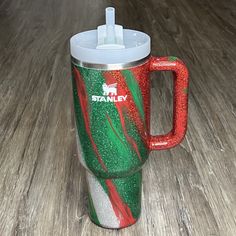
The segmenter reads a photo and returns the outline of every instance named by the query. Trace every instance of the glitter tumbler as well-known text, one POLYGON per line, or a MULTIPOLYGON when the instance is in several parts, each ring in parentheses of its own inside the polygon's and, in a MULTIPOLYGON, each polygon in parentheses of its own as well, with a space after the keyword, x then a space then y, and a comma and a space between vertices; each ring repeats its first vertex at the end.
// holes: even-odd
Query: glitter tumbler
POLYGON ((88 206, 90 219, 96 224, 103 227, 117 229, 126 227, 135 223, 140 216, 141 208, 142 168, 149 155, 150 151, 170 148, 180 143, 185 134, 187 125, 188 81, 188 70, 181 60, 173 56, 165 57, 158 57, 150 56, 150 37, 143 32, 127 29, 115 24, 114 8, 108 7, 106 11, 106 24, 99 27, 95 30, 87 31, 76 34, 70 40, 70 45, 72 65, 72 76, 74 107, 76 124, 76 134, 79 157, 81 163, 85 169, 88 187, 88 206), (150 81, 149 76, 151 71, 172 71, 174 79, 173 128, 168 134, 153 136, 150 133, 150 81))

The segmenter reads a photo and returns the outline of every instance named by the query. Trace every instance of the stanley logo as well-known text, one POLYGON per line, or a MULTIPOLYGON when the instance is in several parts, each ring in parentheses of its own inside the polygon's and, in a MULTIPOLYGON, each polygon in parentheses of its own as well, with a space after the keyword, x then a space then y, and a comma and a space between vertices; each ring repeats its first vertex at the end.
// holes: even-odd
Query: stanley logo
POLYGON ((127 97, 127 95, 123 96, 118 96, 117 93, 117 83, 107 85, 105 82, 102 86, 103 92, 103 96, 100 96, 92 95, 92 101, 97 102, 121 102, 126 101, 127 97))

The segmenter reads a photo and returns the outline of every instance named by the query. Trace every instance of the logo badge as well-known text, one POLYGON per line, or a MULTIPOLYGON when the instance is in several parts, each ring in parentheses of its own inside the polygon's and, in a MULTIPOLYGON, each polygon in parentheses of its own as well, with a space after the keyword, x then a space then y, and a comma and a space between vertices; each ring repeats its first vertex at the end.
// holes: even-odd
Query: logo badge
POLYGON ((102 88, 103 92, 103 96, 92 95, 92 101, 97 102, 112 102, 116 103, 117 102, 121 102, 126 101, 127 97, 127 95, 123 95, 118 96, 117 89, 117 83, 109 84, 103 83, 102 88))

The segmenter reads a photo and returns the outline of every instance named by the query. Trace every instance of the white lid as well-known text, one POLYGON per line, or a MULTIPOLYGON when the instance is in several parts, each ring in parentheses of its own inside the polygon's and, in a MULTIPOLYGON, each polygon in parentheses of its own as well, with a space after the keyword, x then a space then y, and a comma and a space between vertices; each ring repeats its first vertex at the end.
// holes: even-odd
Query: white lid
POLYGON ((92 30, 79 33, 71 37, 70 42, 70 46, 71 56, 80 61, 83 62, 98 64, 113 64, 126 63, 136 61, 144 58, 150 54, 150 37, 146 34, 142 32, 128 29, 123 29, 123 27, 119 25, 115 25, 115 9, 109 6, 106 10, 106 25, 99 26, 96 30, 92 30))

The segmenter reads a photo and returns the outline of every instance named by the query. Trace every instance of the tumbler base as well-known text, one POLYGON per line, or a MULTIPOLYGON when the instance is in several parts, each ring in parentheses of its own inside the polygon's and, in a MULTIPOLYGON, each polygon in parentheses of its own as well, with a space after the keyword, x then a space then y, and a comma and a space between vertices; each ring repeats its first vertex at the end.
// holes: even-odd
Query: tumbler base
POLYGON ((89 216, 90 219, 92 223, 93 223, 97 226, 101 227, 105 229, 112 229, 117 230, 129 227, 135 224, 139 221, 140 217, 141 216, 138 217, 134 223, 125 225, 122 227, 117 227, 117 228, 109 226, 108 224, 108 226, 99 224, 97 222, 93 221, 93 219, 89 216))
POLYGON ((99 226, 104 228, 115 229, 119 229, 127 227, 132 225, 136 223, 140 215, 141 209, 141 197, 142 177, 142 173, 143 172, 139 171, 134 174, 123 178, 107 179, 100 178, 96 177, 90 173, 86 172, 89 194, 89 216, 92 222, 99 226))

